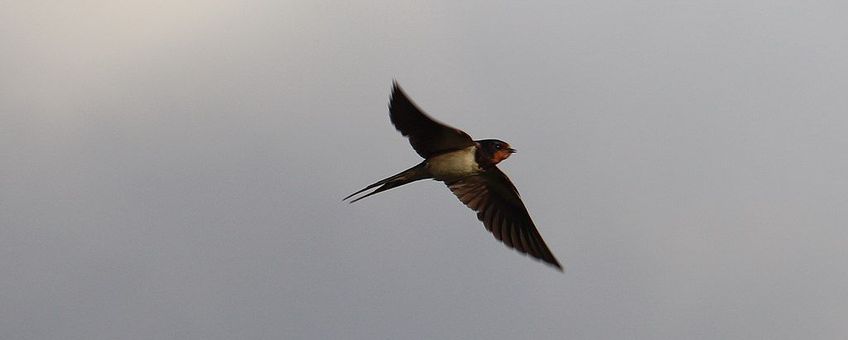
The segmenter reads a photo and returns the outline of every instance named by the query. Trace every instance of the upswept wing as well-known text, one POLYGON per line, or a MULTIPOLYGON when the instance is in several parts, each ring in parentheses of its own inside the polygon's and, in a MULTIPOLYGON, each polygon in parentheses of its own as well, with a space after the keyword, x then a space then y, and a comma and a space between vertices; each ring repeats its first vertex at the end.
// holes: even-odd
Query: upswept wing
POLYGON ((397 83, 394 83, 391 100, 389 106, 391 121, 402 134, 408 138, 414 150, 425 159, 444 152, 462 149, 474 145, 474 142, 470 136, 461 130, 448 126, 429 117, 411 101, 397 83))

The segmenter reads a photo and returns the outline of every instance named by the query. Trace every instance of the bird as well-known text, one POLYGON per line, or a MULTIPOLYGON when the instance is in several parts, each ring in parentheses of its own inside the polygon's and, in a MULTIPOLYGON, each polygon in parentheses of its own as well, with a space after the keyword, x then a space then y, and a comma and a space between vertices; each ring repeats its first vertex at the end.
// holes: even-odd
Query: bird
POLYGON ((376 182, 344 198, 343 202, 370 189, 376 189, 348 202, 353 203, 375 194, 413 182, 425 179, 431 179, 443 182, 461 202, 474 211, 487 230, 507 246, 543 262, 563 272, 563 268, 547 246, 533 222, 515 186, 497 166, 501 162, 517 152, 509 143, 496 139, 474 140, 465 132, 442 123, 430 117, 411 100, 397 82, 393 81, 392 91, 389 106, 390 120, 399 132, 408 139, 414 151, 424 159, 421 163, 397 174, 376 182))

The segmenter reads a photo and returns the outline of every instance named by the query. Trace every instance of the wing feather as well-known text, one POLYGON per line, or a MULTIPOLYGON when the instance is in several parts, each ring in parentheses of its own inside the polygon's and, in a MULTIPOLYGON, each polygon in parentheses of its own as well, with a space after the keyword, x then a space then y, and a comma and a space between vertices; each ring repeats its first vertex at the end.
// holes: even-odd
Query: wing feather
POLYGON ((496 238, 508 246, 549 264, 561 270, 561 266, 547 246, 532 221, 515 187, 503 172, 493 166, 478 175, 466 177, 447 184, 451 191, 467 206, 477 212, 477 217, 492 234, 496 238))
POLYGON ((474 142, 470 136, 461 130, 448 126, 433 119, 427 115, 414 104, 396 82, 394 83, 391 99, 389 104, 390 118, 392 122, 402 135, 408 137, 410 143, 413 148, 421 157, 426 158, 449 151, 462 149, 474 145, 474 142))

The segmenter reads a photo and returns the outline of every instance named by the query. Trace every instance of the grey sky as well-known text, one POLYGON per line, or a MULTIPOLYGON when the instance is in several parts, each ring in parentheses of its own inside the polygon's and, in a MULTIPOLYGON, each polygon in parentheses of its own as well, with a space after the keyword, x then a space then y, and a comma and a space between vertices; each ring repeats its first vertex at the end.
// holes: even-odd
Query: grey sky
POLYGON ((5 4, 0 21, 0 233, 0 339, 516 339, 753 339, 843 338, 848 332, 848 64, 848 27, 845 2, 752 1, 748 2, 592 1, 510 5, 488 2, 455 2, 188 1, 21 1, 5 4), (397 79, 413 99, 436 118, 479 138, 501 138, 521 151, 500 166, 516 184, 545 240, 567 269, 562 274, 502 246, 440 182, 419 182, 348 206, 340 198, 420 160, 390 124, 386 107, 392 79, 397 79))

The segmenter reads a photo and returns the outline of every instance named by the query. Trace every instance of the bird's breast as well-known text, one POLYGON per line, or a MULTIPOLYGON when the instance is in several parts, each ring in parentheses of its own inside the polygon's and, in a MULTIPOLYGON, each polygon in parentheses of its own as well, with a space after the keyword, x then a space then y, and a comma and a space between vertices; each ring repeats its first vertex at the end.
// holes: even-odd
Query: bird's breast
POLYGON ((445 181, 476 174, 480 172, 480 168, 475 158, 476 150, 476 146, 472 146, 467 148, 438 155, 430 158, 425 165, 427 169, 436 180, 445 181))

